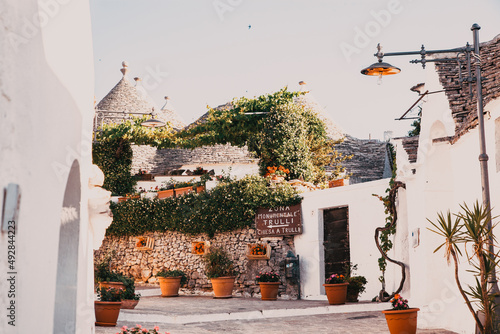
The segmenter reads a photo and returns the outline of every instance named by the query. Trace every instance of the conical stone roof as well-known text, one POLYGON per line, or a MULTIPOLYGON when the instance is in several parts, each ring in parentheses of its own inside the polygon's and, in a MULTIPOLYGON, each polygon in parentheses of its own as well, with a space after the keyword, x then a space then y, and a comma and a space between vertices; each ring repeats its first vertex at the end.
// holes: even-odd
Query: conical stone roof
MULTIPOLYGON (((329 138, 333 140, 339 140, 345 138, 345 131, 341 127, 336 124, 326 112, 323 107, 320 106, 310 92, 306 91, 306 94, 294 98, 294 103, 300 105, 309 110, 314 112, 320 120, 324 122, 325 126, 326 133, 329 138)), ((305 91, 305 82, 302 81, 298 83, 301 85, 301 91, 305 91)))
POLYGON ((99 110, 118 112, 141 113, 147 114, 151 113, 153 108, 158 109, 144 91, 139 92, 127 78, 128 65, 125 61, 122 63, 123 67, 121 70, 123 77, 103 99, 98 103, 97 108, 99 110))
POLYGON ((173 129, 178 130, 182 130, 185 126, 186 128, 186 123, 184 122, 176 112, 172 105, 170 98, 167 96, 165 96, 165 103, 161 109, 158 114, 158 118, 159 118, 166 122, 169 122, 173 129))

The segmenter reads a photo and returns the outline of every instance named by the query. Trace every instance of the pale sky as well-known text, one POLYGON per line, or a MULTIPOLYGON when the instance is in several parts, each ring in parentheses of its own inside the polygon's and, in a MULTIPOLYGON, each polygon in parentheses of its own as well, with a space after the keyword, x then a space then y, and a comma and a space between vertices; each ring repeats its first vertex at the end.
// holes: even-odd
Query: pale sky
POLYGON ((129 63, 130 79, 136 76, 142 77, 149 94, 160 108, 163 104, 165 95, 169 95, 176 112, 189 124, 206 112, 206 104, 214 107, 242 96, 252 97, 276 91, 285 86, 292 90, 299 90, 298 81, 304 81, 316 100, 345 132, 359 138, 383 138, 384 131, 392 130, 396 136, 405 135, 410 128, 411 121, 396 121, 419 97, 409 90, 413 85, 426 81, 422 66, 408 63, 413 57, 387 57, 383 59, 402 69, 401 74, 383 78, 383 85, 377 85, 377 78, 360 75, 360 70, 375 62, 376 44, 380 42, 385 52, 417 51, 423 43, 428 50, 460 47, 472 42, 471 25, 477 22, 480 26, 480 42, 488 41, 500 33, 500 2, 493 0, 419 0, 197 0, 90 0, 93 34, 97 101, 103 98, 121 78, 120 68, 123 59, 129 63))

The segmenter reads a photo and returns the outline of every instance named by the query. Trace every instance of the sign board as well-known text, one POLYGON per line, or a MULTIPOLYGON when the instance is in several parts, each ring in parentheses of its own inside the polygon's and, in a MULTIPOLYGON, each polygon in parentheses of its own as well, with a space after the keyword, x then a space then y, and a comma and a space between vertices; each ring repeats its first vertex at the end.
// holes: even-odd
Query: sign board
POLYGON ((273 208, 259 208, 255 218, 257 237, 270 237, 288 235, 293 235, 302 234, 301 203, 293 206, 285 206, 273 208))

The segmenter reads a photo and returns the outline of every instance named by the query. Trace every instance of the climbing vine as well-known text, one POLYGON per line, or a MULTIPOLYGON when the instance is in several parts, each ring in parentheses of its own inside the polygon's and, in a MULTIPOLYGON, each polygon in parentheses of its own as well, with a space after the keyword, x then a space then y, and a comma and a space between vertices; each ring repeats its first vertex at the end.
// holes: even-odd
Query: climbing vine
MULTIPOLYGON (((389 186, 386 190, 386 196, 382 196, 374 194, 374 196, 378 197, 383 203, 386 215, 384 228, 388 228, 381 231, 379 238, 379 242, 381 250, 386 253, 392 249, 393 245, 391 238, 396 232, 396 227, 395 223, 392 227, 390 227, 392 223, 394 218, 393 213, 393 203, 391 200, 390 191, 394 188, 397 168, 396 161, 396 157, 393 144, 387 144, 389 158, 391 163, 392 173, 391 178, 389 182, 389 186)), ((382 273, 379 279, 383 286, 385 286, 385 273, 387 266, 387 261, 382 255, 378 260, 379 269, 382 273)))
POLYGON ((129 140, 120 137, 116 138, 111 138, 94 143, 92 150, 94 164, 98 165, 105 175, 103 187, 111 191, 113 195, 125 194, 132 192, 136 183, 135 178, 131 175, 132 153, 132 149, 129 140))

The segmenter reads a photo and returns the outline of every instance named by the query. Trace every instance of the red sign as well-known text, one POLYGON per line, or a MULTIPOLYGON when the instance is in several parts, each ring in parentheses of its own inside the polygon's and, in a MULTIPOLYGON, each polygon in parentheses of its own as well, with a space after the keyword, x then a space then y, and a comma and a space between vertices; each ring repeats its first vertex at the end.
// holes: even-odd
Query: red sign
POLYGON ((303 234, 302 233, 301 204, 299 204, 292 206, 285 206, 273 208, 258 208, 255 220, 257 235, 259 237, 266 237, 303 234))

